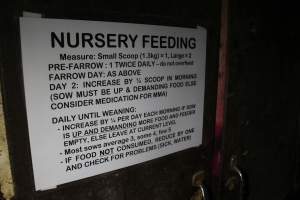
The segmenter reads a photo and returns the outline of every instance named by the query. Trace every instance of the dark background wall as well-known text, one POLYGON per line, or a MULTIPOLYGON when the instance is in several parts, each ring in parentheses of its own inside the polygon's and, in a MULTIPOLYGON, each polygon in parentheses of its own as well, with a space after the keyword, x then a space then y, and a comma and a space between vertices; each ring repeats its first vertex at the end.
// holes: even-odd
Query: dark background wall
POLYGON ((299 187, 299 85, 299 68, 300 62, 298 18, 299 20, 299 13, 296 6, 286 1, 245 1, 231 0, 230 34, 230 69, 228 106, 229 118, 234 112, 235 119, 229 119, 229 123, 237 123, 239 134, 241 160, 240 164, 246 175, 249 200, 256 200, 271 199, 275 200, 292 199, 300 199, 295 194, 299 187))

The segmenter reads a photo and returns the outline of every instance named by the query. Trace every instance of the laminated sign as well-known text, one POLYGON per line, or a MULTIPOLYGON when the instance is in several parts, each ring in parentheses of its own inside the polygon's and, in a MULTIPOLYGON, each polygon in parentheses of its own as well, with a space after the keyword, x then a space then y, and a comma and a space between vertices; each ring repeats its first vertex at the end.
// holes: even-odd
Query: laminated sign
POLYGON ((52 19, 32 18, 20 18, 20 30, 23 74, 28 125, 34 177, 36 190, 44 190, 54 188, 58 185, 93 176, 157 158, 186 149, 199 146, 202 142, 203 107, 204 101, 206 46, 206 30, 200 27, 191 28, 108 22, 52 19))

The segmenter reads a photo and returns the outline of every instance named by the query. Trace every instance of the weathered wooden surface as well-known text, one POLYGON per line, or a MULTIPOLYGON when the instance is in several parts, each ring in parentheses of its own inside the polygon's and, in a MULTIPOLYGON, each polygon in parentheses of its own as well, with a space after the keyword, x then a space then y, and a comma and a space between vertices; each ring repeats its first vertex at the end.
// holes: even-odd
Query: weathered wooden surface
POLYGON ((0 94, 0 190, 0 199, 3 198, 8 200, 12 198, 14 195, 13 180, 12 182, 11 168, 9 159, 8 148, 7 144, 6 133, 4 117, 2 100, 1 91, 0 94))

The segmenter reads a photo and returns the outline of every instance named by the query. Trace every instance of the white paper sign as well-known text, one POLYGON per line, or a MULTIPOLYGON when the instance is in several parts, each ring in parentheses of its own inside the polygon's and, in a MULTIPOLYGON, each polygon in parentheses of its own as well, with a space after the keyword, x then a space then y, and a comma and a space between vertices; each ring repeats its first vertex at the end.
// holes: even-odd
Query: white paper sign
POLYGON ((202 131, 205 75, 206 41, 206 30, 202 28, 185 28, 136 24, 70 20, 27 18, 20 18, 20 27, 22 58, 26 105, 34 176, 36 190, 43 190, 54 188, 58 185, 122 168, 147 161, 186 149, 199 146, 202 141, 202 131))

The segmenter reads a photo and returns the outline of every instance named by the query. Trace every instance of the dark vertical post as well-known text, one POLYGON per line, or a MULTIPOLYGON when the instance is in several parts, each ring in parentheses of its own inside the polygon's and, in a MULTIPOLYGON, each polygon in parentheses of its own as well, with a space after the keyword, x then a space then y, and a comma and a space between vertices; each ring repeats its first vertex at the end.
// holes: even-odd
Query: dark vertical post
POLYGON ((229 69, 228 60, 228 22, 229 4, 229 0, 222 0, 221 13, 220 41, 219 58, 218 80, 217 97, 216 113, 215 130, 215 138, 213 154, 212 163, 212 172, 213 180, 215 191, 213 191, 217 199, 219 199, 220 190, 222 186, 221 183, 221 173, 223 157, 223 139, 225 123, 226 103, 227 92, 228 74, 228 67, 229 69))

